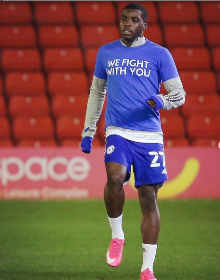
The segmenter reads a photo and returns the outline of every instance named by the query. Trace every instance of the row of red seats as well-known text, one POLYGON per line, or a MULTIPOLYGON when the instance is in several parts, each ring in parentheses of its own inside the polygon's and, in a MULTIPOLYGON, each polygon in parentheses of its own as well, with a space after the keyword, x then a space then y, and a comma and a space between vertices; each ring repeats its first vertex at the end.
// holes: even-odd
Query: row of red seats
MULTIPOLYGON (((8 102, 8 106, 7 106, 3 96, 0 96, 0 116, 6 116, 8 113, 12 118, 17 117, 35 117, 48 116, 51 114, 55 117, 69 116, 74 117, 85 117, 86 107, 88 97, 87 95, 71 96, 67 96, 60 94, 52 97, 51 102, 48 99, 46 95, 36 96, 32 97, 28 96, 11 96, 8 102)), ((181 114, 185 119, 195 114, 219 115, 220 111, 220 96, 217 94, 211 94, 209 95, 187 95, 187 101, 184 106, 179 109, 169 111, 163 110, 161 112, 162 117, 179 117, 181 114)))
MULTIPOLYGON (((90 2, 72 1, 58 2, 54 1, 46 2, 5 2, 0 4, 0 24, 13 24, 11 23, 30 24, 33 20, 38 24, 59 24, 76 22, 80 24, 89 23, 115 23, 120 17, 121 9, 130 1, 121 1, 117 2, 109 1, 88 1, 90 2), (32 15, 32 7, 33 9, 33 18, 32 15)), ((149 14, 148 22, 153 23, 160 21, 165 24, 170 23, 197 23, 201 20, 205 23, 220 23, 220 13, 219 2, 211 1, 198 2, 192 1, 177 1, 167 2, 168 1, 153 2, 147 1, 140 3, 146 7, 149 14)))
MULTIPOLYGON (((74 72, 51 72, 47 75, 46 82, 44 76, 42 72, 38 71, 36 72, 10 72, 5 75, 5 87, 3 87, 3 83, 0 75, 0 93, 5 92, 6 96, 20 95, 27 96, 43 95, 47 92, 51 95, 63 94, 64 95, 73 95, 75 96, 84 94, 88 96, 89 88, 91 82, 92 72, 88 81, 86 74, 82 71, 74 72)), ((210 71, 180 71, 180 76, 185 89, 188 95, 195 94, 203 95, 210 94, 216 94, 220 89, 220 71, 216 76, 215 72, 208 70, 210 71)), ((161 93, 165 93, 165 91, 162 87, 161 93)))
MULTIPOLYGON (((101 24, 97 25, 92 24, 81 26, 79 30, 77 29, 75 25, 51 26, 40 26, 37 30, 31 25, 20 25, 6 26, 4 25, 0 26, 0 48, 21 47, 37 47, 38 41, 42 48, 55 46, 60 47, 76 47, 80 44, 83 48, 94 47, 116 40, 121 37, 120 35, 117 24, 103 25, 101 24), (38 33, 39 35, 39 41, 38 38, 38 33)), ((162 29, 159 24, 150 24, 144 34, 150 40, 161 45, 165 44, 168 48, 177 46, 188 47, 203 47, 206 43, 211 47, 220 46, 220 24, 212 24, 208 25, 203 28, 201 24, 197 23, 198 24, 172 24, 164 25, 162 29)))
MULTIPOLYGON (((5 49, 0 52, 1 56, 1 61, 0 65, 3 71, 35 71, 40 70, 43 68, 47 71, 55 70, 76 71, 81 71, 85 67, 87 71, 93 71, 97 54, 98 48, 87 48, 84 53, 79 47, 69 49, 51 48, 44 50, 42 58, 39 50, 37 48, 23 49, 5 49)), ((213 48, 211 51, 205 47, 188 48, 184 47, 178 47, 170 49, 179 70, 210 70, 212 67, 216 70, 220 70, 220 47, 213 48)))
MULTIPOLYGON (((63 141, 70 141, 74 140, 75 144, 80 142, 82 129, 84 124, 84 117, 73 117, 67 116, 57 117, 54 122, 52 116, 36 117, 29 117, 16 117, 12 119, 12 123, 10 128, 9 118, 4 117, 0 117, 0 123, 1 127, 0 136, 0 145, 8 142, 8 144, 12 142, 11 137, 11 132, 16 143, 23 141, 48 141, 56 138, 60 144, 63 141)), ((162 117, 161 119, 165 142, 170 141, 185 141, 186 146, 190 139, 192 143, 201 139, 206 139, 206 141, 218 140, 220 137, 220 116, 216 115, 194 114, 187 119, 185 124, 181 116, 169 117, 162 117), (186 137, 186 136, 188 136, 188 141, 186 137)), ((96 136, 96 142, 104 145, 104 118, 101 118, 99 125, 99 129, 96 136)))

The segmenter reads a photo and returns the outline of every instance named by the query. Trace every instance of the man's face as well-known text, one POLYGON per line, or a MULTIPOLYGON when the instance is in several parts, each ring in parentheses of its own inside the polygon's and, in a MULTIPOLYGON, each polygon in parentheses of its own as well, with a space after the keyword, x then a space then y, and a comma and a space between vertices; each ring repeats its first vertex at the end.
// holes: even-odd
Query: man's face
POLYGON ((143 20, 141 16, 142 12, 140 10, 134 9, 124 9, 122 12, 121 18, 120 21, 120 29, 121 35, 124 40, 129 42, 133 42, 137 37, 141 37, 143 35, 143 31, 146 29, 146 25, 143 20))

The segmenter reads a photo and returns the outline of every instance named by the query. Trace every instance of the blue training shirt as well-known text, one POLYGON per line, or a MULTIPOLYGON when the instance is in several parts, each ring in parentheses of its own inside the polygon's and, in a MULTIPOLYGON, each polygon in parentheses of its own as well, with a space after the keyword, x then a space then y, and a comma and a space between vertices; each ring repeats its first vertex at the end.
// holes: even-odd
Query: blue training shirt
POLYGON ((106 127, 112 126, 141 131, 161 132, 161 125, 159 111, 152 108, 146 103, 146 99, 153 95, 160 94, 161 83, 173 78, 179 77, 177 69, 172 56, 167 49, 148 40, 143 45, 136 47, 127 47, 122 45, 120 40, 118 40, 102 46, 101 46, 97 55, 95 70, 94 75, 99 78, 107 80, 107 106, 105 116, 106 127))

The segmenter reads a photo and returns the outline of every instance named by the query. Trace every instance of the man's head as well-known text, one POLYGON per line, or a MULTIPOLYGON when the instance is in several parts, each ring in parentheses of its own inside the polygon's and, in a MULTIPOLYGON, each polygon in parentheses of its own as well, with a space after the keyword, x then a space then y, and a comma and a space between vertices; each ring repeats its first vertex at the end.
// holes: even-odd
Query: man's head
POLYGON ((147 27, 147 22, 146 24, 147 16, 147 12, 145 8, 145 7, 140 4, 136 3, 131 3, 126 6, 122 9, 120 23, 120 30, 123 41, 126 45, 131 45, 134 40, 138 37, 142 37, 143 36, 143 32, 147 27))

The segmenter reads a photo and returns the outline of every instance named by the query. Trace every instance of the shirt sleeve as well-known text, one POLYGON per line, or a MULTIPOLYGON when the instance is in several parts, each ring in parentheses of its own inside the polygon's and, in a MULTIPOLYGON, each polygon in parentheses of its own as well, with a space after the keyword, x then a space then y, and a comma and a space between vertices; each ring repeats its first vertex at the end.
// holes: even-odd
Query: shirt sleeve
POLYGON ((179 74, 173 58, 171 54, 168 49, 164 48, 164 50, 160 55, 160 62, 159 69, 160 75, 162 82, 164 82, 173 78, 175 78, 179 77, 179 74))
POLYGON ((103 56, 103 51, 102 47, 101 47, 98 52, 97 54, 95 67, 94 74, 97 77, 101 79, 102 79, 106 80, 107 78, 107 74, 104 66, 104 62, 102 58, 103 56))

